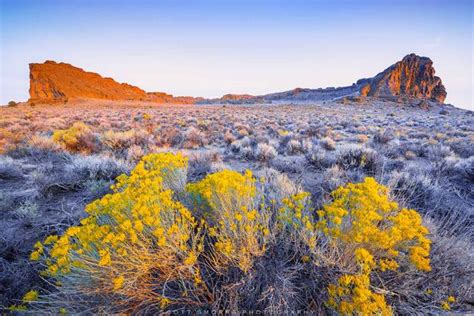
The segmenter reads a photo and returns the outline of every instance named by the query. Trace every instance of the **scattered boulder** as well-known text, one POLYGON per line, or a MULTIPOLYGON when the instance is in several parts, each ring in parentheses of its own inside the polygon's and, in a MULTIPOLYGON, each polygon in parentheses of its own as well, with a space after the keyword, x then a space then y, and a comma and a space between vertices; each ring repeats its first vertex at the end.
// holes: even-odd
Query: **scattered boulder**
POLYGON ((439 112, 440 115, 447 115, 450 113, 445 109, 441 109, 439 112))

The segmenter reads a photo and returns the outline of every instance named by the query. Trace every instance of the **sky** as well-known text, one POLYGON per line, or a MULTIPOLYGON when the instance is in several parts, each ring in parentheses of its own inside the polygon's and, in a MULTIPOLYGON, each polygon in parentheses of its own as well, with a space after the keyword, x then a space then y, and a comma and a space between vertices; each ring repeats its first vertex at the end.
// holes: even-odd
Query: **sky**
POLYGON ((436 75, 441 77, 448 93, 446 101, 458 107, 474 110, 473 65, 473 1, 456 0, 352 1, 305 1, 293 0, 215 1, 185 0, 163 1, 103 1, 73 0, 51 1, 0 0, 0 103, 4 104, 11 100, 24 101, 28 99, 29 75, 28 63, 50 60, 68 63, 99 74, 138 86, 147 91, 159 91, 179 95, 219 97, 227 93, 247 93, 256 95, 288 90, 298 87, 311 88, 349 85, 361 78, 371 77, 412 52, 433 59, 436 75))

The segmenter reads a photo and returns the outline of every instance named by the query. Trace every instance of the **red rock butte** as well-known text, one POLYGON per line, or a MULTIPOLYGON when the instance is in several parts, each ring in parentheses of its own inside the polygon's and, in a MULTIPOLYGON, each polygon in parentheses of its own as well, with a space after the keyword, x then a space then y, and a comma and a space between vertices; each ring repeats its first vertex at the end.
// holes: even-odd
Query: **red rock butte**
POLYGON ((51 102, 66 101, 72 99, 95 99, 118 100, 126 100, 149 101, 160 103, 194 103, 195 98, 189 97, 174 97, 169 94, 158 92, 154 92, 148 93, 138 87, 125 83, 119 83, 111 78, 105 78, 96 73, 84 71, 84 70, 66 63, 59 63, 52 61, 47 61, 44 63, 32 63, 29 65, 30 69, 30 97, 29 102, 51 102))

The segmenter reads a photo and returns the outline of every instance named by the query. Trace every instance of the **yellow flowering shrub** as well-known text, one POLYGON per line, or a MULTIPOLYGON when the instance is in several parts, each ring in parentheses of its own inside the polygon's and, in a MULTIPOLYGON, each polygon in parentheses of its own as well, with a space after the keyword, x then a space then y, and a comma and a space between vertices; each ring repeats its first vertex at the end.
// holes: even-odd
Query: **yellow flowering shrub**
POLYGON ((22 303, 23 304, 16 305, 12 305, 8 307, 8 310, 12 312, 24 312, 28 310, 27 308, 27 304, 29 304, 38 300, 39 293, 35 290, 31 290, 25 294, 24 295, 21 301, 22 303))
POLYGON ((279 217, 282 225, 296 229, 300 237, 307 245, 313 256, 313 261, 316 265, 327 264, 349 272, 343 273, 336 284, 331 283, 328 287, 328 306, 343 314, 390 314, 391 310, 382 294, 374 292, 371 277, 375 269, 383 272, 388 270, 397 271, 401 265, 408 269, 408 263, 416 269, 423 271, 431 271, 429 256, 431 240, 427 237, 428 229, 422 225, 421 216, 414 210, 400 209, 397 203, 389 199, 387 188, 379 184, 372 178, 366 178, 362 183, 348 184, 332 192, 333 201, 323 206, 322 210, 317 211, 317 219, 308 214, 306 198, 308 194, 300 193, 284 200, 279 217))
MULTIPOLYGON (((310 204, 310 194, 306 192, 279 196, 278 201, 265 199, 265 178, 256 179, 250 171, 243 173, 227 170, 208 175, 199 182, 186 184, 188 161, 182 154, 161 153, 144 156, 129 175, 120 175, 111 188, 113 192, 89 204, 86 208, 87 216, 76 226, 69 227, 61 236, 52 235, 35 244, 30 259, 45 264, 44 273, 67 297, 50 312, 59 314, 66 306, 71 313, 80 309, 73 306, 73 299, 67 300, 69 293, 76 293, 93 304, 96 297, 100 313, 124 313, 153 312, 166 309, 188 307, 209 308, 224 297, 235 296, 247 276, 258 272, 262 265, 253 263, 260 256, 261 262, 282 263, 274 260, 285 260, 285 264, 314 265, 318 271, 327 271, 331 279, 315 280, 327 285, 325 303, 326 308, 342 314, 373 315, 390 315, 393 311, 384 294, 389 293, 380 280, 386 275, 410 270, 430 271, 430 239, 419 214, 415 210, 402 209, 388 197, 388 189, 369 177, 361 183, 345 185, 332 192, 333 200, 316 213, 310 204), (242 278, 229 286, 226 280, 240 276, 233 267, 239 267, 242 278), (280 253, 284 259, 271 257, 280 245, 287 247, 280 253)), ((11 307, 15 309, 24 309, 38 299, 38 293, 33 291, 26 294, 22 305, 11 307)), ((448 310, 455 301, 455 297, 449 297, 438 306, 448 310)), ((40 302, 43 309, 47 302, 40 302)))
POLYGON ((441 302, 441 308, 446 311, 452 310, 451 309, 451 304, 452 304, 456 302, 456 298, 453 296, 449 296, 449 297, 441 302))
POLYGON ((22 300, 25 302, 29 302, 36 301, 38 298, 38 291, 32 290, 31 290, 24 295, 22 300))
POLYGON ((423 271, 430 271, 430 265, 429 254, 431 241, 427 236, 429 232, 427 228, 422 225, 422 218, 416 210, 400 209, 397 203, 388 198, 388 188, 379 184, 372 178, 366 178, 363 183, 351 184, 339 188, 332 192, 333 202, 325 205, 318 213, 319 219, 317 228, 337 244, 347 249, 362 247, 366 249, 374 256, 377 265, 382 271, 389 270, 396 270, 401 262, 408 261, 416 268, 423 271))
POLYGON ((265 211, 265 207, 259 204, 257 193, 256 180, 250 171, 246 171, 243 175, 229 169, 209 175, 198 183, 187 184, 187 190, 197 205, 204 209, 203 214, 210 226, 209 235, 215 239, 214 248, 215 246, 214 257, 217 269, 224 269, 230 265, 235 265, 245 272, 251 268, 254 257, 263 255, 269 233, 269 214, 265 211))
POLYGON ((382 294, 374 293, 371 288, 370 274, 372 270, 376 265, 373 257, 365 248, 357 248, 354 252, 355 262, 359 265, 358 272, 354 274, 344 274, 338 278, 337 284, 329 284, 328 289, 328 298, 327 305, 342 314, 379 315, 392 315, 391 307, 386 303, 385 298, 382 294))
POLYGON ((318 212, 319 220, 317 226, 329 239, 333 246, 349 252, 353 250, 353 259, 358 266, 358 271, 354 274, 343 274, 339 279, 337 284, 330 284, 328 288, 328 305, 334 308, 339 312, 345 314, 357 313, 364 314, 391 314, 391 309, 386 303, 383 295, 375 293, 371 290, 370 278, 373 270, 378 269, 382 271, 390 270, 396 271, 400 265, 409 262, 417 269, 424 271, 430 271, 429 253, 430 249, 430 241, 427 237, 428 229, 422 225, 422 218, 415 210, 400 209, 397 203, 389 199, 387 188, 379 184, 372 178, 366 178, 362 183, 346 185, 337 189, 332 193, 333 202, 326 205, 318 212))
POLYGON ((310 194, 307 192, 300 192, 282 200, 282 206, 278 212, 278 222, 282 229, 286 229, 288 233, 297 235, 308 245, 310 249, 316 251, 318 250, 317 245, 318 236, 319 232, 315 229, 316 223, 310 207, 310 194))
POLYGON ((56 143, 66 150, 73 152, 89 153, 93 151, 95 146, 94 137, 91 130, 89 126, 82 122, 75 122, 70 128, 63 130, 58 130, 54 131, 52 138, 55 143, 56 143))
POLYGON ((187 169, 187 159, 181 155, 165 154, 152 154, 145 157, 135 168, 129 176, 123 175, 118 178, 113 193, 93 202, 86 207, 87 217, 81 221, 81 225, 69 227, 62 236, 50 236, 42 243, 37 243, 30 259, 34 260, 44 257, 47 268, 45 274, 56 279, 64 286, 73 284, 69 280, 75 279, 75 290, 86 294, 111 295, 120 295, 127 304, 127 308, 119 311, 133 311, 135 304, 156 304, 165 305, 175 300, 182 303, 201 295, 197 289, 203 291, 200 270, 196 260, 203 250, 203 237, 201 227, 189 210, 180 203, 174 200, 170 175, 187 169), (167 284, 177 293, 167 295, 167 284), (186 297, 180 292, 187 292, 186 297))

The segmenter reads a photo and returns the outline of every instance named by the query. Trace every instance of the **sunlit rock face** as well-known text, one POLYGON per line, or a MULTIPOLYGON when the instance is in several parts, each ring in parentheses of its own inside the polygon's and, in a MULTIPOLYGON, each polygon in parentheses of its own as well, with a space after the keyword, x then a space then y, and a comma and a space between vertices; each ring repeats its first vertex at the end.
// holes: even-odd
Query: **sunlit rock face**
POLYGON ((78 98, 83 99, 127 100, 142 101, 149 101, 159 103, 179 103, 184 104, 193 103, 198 99, 191 97, 178 97, 162 92, 152 92, 148 93, 138 87, 125 83, 119 83, 111 78, 105 78, 96 73, 86 71, 82 69, 66 63, 59 63, 52 61, 47 61, 44 63, 34 63, 30 64, 30 102, 44 102, 65 101, 78 98))
POLYGON ((409 54, 400 61, 396 63, 374 77, 369 79, 363 79, 365 82, 360 81, 357 83, 361 85, 360 92, 361 96, 387 97, 388 96, 408 96, 423 99, 429 99, 443 103, 446 97, 447 93, 440 78, 435 75, 435 71, 432 60, 427 57, 421 57, 414 54, 409 54))
POLYGON ((47 61, 41 64, 35 63, 30 64, 30 100, 58 101, 70 98, 87 98, 117 100, 140 100, 147 97, 146 92, 139 88, 125 83, 119 83, 110 78, 105 78, 96 73, 84 71, 84 70, 65 63, 57 63, 53 61, 47 61))

